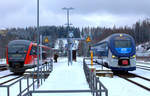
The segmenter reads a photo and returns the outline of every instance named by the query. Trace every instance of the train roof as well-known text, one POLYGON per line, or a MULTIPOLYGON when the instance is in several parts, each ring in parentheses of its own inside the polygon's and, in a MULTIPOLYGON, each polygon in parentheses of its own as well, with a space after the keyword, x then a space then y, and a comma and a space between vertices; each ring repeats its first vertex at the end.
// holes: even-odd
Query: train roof
POLYGON ((19 44, 23 44, 28 45, 32 42, 28 40, 14 40, 12 42, 11 40, 8 44, 8 45, 19 44))
POLYGON ((128 34, 122 33, 116 33, 111 35, 108 37, 113 37, 123 35, 123 36, 127 36, 132 37, 128 34))
MULTIPOLYGON (((26 40, 12 40, 14 41, 10 41, 8 44, 8 46, 10 46, 16 44, 23 44, 29 46, 32 42, 33 46, 37 46, 37 43, 33 43, 32 41, 26 40)), ((38 46, 43 46, 41 47, 48 49, 52 49, 49 47, 44 45, 40 45, 38 46)))
POLYGON ((127 36, 131 38, 133 37, 128 34, 122 33, 115 33, 113 34, 112 34, 104 39, 93 45, 96 45, 100 43, 107 42, 109 42, 111 38, 113 38, 117 36, 124 35, 122 36, 127 36))

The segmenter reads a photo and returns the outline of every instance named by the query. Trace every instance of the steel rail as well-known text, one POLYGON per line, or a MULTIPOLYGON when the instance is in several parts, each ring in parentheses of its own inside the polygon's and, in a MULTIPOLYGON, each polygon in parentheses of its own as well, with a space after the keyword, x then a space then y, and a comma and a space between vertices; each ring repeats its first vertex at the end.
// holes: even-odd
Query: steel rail
POLYGON ((136 65, 137 68, 146 70, 150 71, 150 67, 146 66, 136 65))
MULTIPOLYGON (((123 75, 119 74, 119 75, 116 76, 120 76, 118 77, 122 78, 140 87, 148 91, 150 91, 150 88, 143 85, 139 83, 132 80, 128 79, 129 78, 123 75)), ((126 74, 134 77, 138 77, 145 80, 150 82, 150 79, 146 78, 142 76, 131 73, 126 74)))
POLYGON ((1 67, 0 70, 0 72, 8 69, 7 67, 1 67))
POLYGON ((150 65, 150 63, 144 62, 136 61, 136 63, 147 64, 145 65, 150 65))
MULTIPOLYGON (((147 87, 134 81, 124 77, 121 77, 122 78, 140 87, 147 90, 147 91, 150 91, 150 88, 147 87)), ((120 76, 119 76, 120 77, 120 76)))

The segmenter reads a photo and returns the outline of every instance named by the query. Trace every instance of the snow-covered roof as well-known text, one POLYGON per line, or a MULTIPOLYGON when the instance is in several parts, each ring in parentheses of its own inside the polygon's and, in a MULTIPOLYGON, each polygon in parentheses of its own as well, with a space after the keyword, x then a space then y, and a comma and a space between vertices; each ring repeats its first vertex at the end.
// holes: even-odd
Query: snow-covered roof
MULTIPOLYGON (((68 44, 67 39, 63 38, 64 39, 60 38, 56 40, 55 44, 54 49, 58 49, 57 50, 61 48, 61 47, 65 49, 67 48, 68 44)), ((78 40, 73 40, 73 44, 71 45, 73 45, 72 49, 75 50, 79 49, 78 48, 79 42, 78 40)))

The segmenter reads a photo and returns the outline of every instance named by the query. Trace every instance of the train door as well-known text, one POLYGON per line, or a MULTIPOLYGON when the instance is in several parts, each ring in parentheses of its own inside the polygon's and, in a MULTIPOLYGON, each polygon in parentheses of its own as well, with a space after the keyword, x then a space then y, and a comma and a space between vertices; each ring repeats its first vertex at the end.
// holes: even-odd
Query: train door
POLYGON ((32 59, 32 64, 37 57, 37 53, 36 55, 37 51, 37 47, 36 46, 32 46, 30 53, 30 55, 32 59))

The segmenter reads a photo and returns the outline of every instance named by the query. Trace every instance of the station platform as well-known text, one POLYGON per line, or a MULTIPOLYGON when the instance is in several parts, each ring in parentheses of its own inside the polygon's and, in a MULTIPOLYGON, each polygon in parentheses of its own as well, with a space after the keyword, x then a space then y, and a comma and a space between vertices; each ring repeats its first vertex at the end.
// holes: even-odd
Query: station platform
MULTIPOLYGON (((111 69, 107 68, 102 65, 98 64, 95 62, 94 61, 92 66, 91 63, 91 62, 90 58, 87 58, 85 61, 85 62, 88 66, 90 69, 91 70, 93 70, 95 72, 96 76, 101 77, 111 77, 112 78, 113 77, 113 73, 111 69)), ((93 61, 97 59, 95 58, 93 58, 93 61)))
MULTIPOLYGON (((86 79, 83 68, 83 59, 82 57, 78 57, 76 62, 73 62, 73 64, 68 66, 68 59, 66 58, 58 58, 58 62, 53 64, 53 70, 49 76, 40 88, 36 90, 90 90, 88 83, 87 84, 86 79)), ((32 96, 92 96, 92 94, 90 93, 39 93, 35 94, 32 94, 32 96)))

